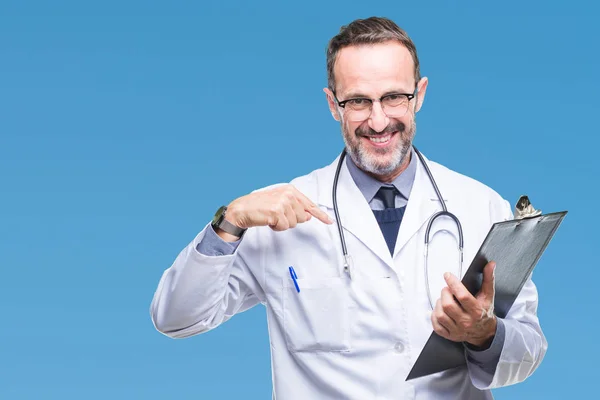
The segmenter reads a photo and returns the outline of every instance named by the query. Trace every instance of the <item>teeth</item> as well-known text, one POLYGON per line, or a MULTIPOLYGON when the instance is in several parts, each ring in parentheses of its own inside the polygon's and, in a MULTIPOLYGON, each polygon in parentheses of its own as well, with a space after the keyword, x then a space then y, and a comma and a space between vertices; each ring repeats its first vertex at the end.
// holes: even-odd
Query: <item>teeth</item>
POLYGON ((385 135, 387 136, 379 137, 369 137, 369 138, 372 142, 379 143, 384 143, 390 140, 391 136, 392 135, 385 135))

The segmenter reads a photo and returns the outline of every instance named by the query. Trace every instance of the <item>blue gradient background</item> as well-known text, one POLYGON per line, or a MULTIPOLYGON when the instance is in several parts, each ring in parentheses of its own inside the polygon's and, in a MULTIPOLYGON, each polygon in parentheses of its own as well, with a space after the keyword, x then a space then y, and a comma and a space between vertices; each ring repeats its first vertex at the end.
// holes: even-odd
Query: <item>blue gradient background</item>
POLYGON ((533 275, 540 292, 539 315, 550 345, 544 363, 525 383, 493 391, 497 399, 583 398, 595 391, 600 353, 597 346, 598 314, 590 305, 598 304, 597 217, 598 177, 599 9, 590 2, 444 2, 294 2, 151 2, 5 1, 0 2, 0 358, 0 399, 268 399, 271 393, 269 347, 264 309, 258 306, 204 335, 176 342, 154 331, 149 316, 149 304, 161 274, 219 206, 258 187, 287 180, 329 163, 343 146, 338 127, 328 112, 324 95, 326 43, 344 23, 373 15, 389 16, 406 29, 417 44, 423 72, 430 80, 424 107, 418 116, 417 144, 427 156, 491 186, 512 202, 525 192, 543 212, 570 210, 533 275))

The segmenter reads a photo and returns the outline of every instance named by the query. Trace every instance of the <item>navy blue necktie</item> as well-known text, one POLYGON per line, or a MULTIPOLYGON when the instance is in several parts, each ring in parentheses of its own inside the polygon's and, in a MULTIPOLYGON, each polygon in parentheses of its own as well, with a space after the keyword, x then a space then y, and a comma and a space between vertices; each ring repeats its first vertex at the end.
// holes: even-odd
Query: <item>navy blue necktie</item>
POLYGON ((385 209, 391 208, 395 208, 395 198, 397 191, 394 186, 381 186, 377 193, 376 193, 375 197, 381 200, 384 204, 385 209))
POLYGON ((398 233, 405 209, 405 207, 395 208, 395 196, 399 193, 395 187, 385 186, 381 186, 375 197, 383 202, 385 210, 373 210, 374 214, 382 232, 391 254, 393 254, 398 233))

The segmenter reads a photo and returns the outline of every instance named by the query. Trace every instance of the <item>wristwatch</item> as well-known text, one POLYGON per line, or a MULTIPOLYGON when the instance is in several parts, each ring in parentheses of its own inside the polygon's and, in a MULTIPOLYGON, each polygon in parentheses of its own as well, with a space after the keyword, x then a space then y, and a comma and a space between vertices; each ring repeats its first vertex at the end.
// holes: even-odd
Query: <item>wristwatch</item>
POLYGON ((225 232, 240 238, 242 237, 246 230, 245 228, 241 228, 225 220, 226 210, 227 212, 227 206, 221 206, 217 211, 214 216, 212 223, 213 228, 219 228, 225 232))

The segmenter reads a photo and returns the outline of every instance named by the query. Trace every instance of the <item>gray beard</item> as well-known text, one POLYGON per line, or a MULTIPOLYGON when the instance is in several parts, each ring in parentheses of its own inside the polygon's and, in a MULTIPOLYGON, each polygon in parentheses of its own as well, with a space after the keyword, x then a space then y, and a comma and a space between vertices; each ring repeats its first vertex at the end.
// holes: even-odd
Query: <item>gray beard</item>
POLYGON ((372 153, 367 152, 359 143, 350 143, 348 139, 348 135, 342 132, 343 139, 346 147, 347 152, 357 166, 364 171, 368 172, 375 175, 389 175, 400 167, 404 162, 410 153, 412 142, 416 133, 416 123, 413 122, 411 128, 397 133, 401 136, 401 145, 391 150, 383 150, 379 152, 380 154, 393 153, 392 161, 387 164, 383 164, 376 160, 372 153))

